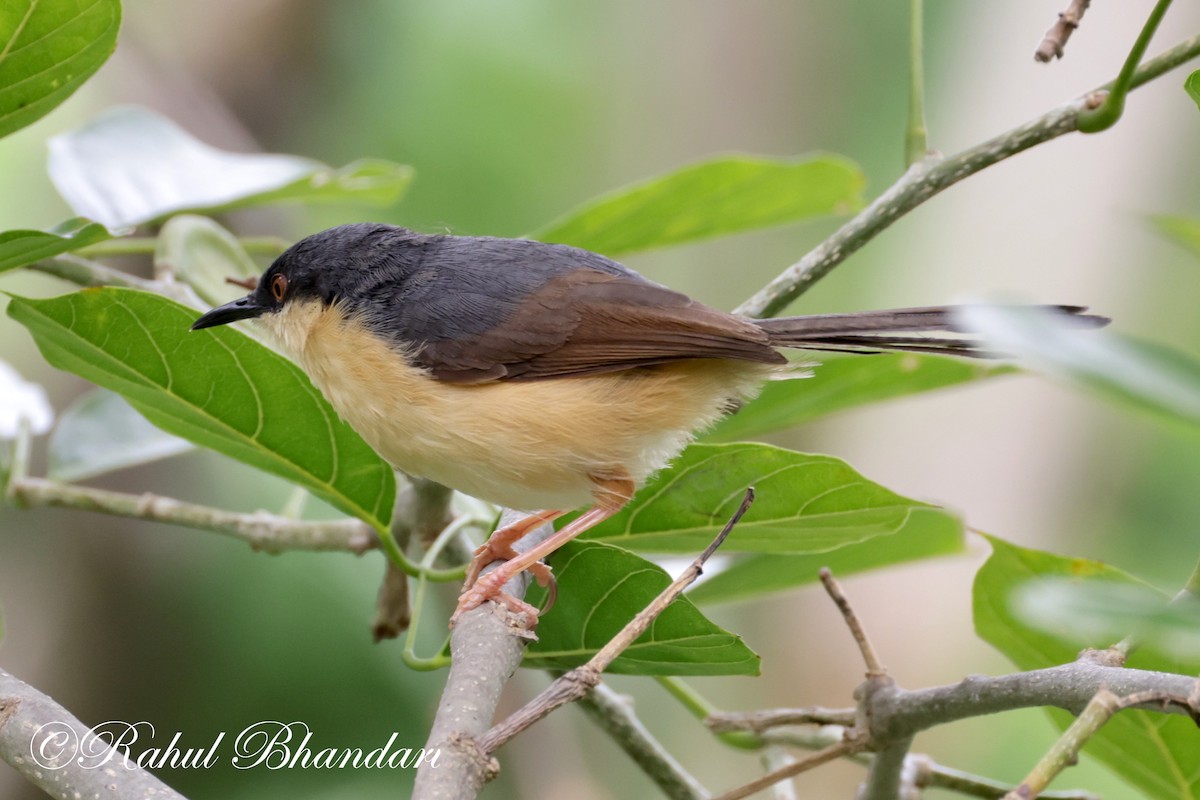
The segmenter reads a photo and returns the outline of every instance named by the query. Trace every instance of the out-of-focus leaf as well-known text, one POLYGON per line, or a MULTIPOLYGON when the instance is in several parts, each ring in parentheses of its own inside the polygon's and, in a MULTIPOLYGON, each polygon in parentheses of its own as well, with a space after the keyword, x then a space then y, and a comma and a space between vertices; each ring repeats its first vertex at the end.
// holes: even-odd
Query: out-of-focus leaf
MULTIPOLYGON (((1017 587, 1033 579, 1052 577, 1067 580, 1081 586, 1117 584, 1149 588, 1123 571, 1098 562, 1063 557, 1044 552, 1022 548, 989 536, 994 553, 976 575, 973 601, 976 632, 1024 670, 1044 668, 1073 661, 1078 653, 1077 636, 1073 633, 1063 636, 1031 627, 1013 612, 1011 598, 1017 587)), ((1200 796, 1200 750, 1195 723, 1186 717, 1132 710, 1119 712, 1092 737, 1083 752, 1096 757, 1151 797, 1167 800, 1200 796)), ((1200 659, 1181 663, 1146 646, 1133 653, 1127 663, 1131 667, 1193 675, 1200 673, 1200 659)), ((1074 719, 1065 711, 1050 709, 1054 723, 1065 729, 1074 719)), ((1112 639, 1100 638, 1086 643, 1102 648, 1114 643, 1112 639)))
POLYGON ((1150 217, 1150 221, 1166 236, 1191 251, 1193 255, 1200 256, 1200 221, 1183 217, 1160 215, 1150 217))
POLYGON ((185 211, 216 212, 238 207, 285 201, 328 201, 355 200, 387 206, 397 201, 411 179, 410 167, 377 160, 359 161, 337 170, 314 160, 289 155, 232 153, 214 148, 196 139, 164 117, 136 106, 110 109, 78 129, 50 140, 49 172, 56 188, 76 212, 115 228, 133 226, 185 211))
POLYGON ((78 481, 116 470, 150 462, 191 450, 194 446, 185 440, 167 433, 149 422, 117 394, 103 389, 97 389, 83 395, 64 411, 49 440, 49 456, 48 477, 62 481, 78 481))
POLYGON ((918 508, 911 511, 905 524, 894 533, 851 544, 826 552, 802 555, 755 555, 743 557, 695 586, 687 596, 699 605, 746 600, 816 582, 820 568, 828 566, 837 576, 938 556, 961 553, 964 549, 964 532, 961 520, 939 510, 918 508))
POLYGON ((12 230, 0 232, 0 273, 111 238, 113 234, 102 225, 83 218, 73 218, 62 223, 49 231, 31 230, 12 230))
MULTIPOLYGON (((549 558, 561 588, 553 609, 538 622, 538 639, 527 649, 524 665, 539 668, 568 669, 586 662, 672 581, 668 575, 658 566, 620 548, 594 542, 572 542, 549 558)), ((609 672, 649 675, 758 675, 760 658, 735 635, 710 622, 688 599, 678 598, 658 617, 648 631, 614 661, 609 672)), ((531 602, 542 604, 546 592, 535 586, 530 593, 531 602)))
POLYGON ((1103 331, 1080 329, 1062 315, 1034 307, 980 305, 963 307, 961 314, 964 327, 976 331, 997 351, 1014 356, 1025 367, 1080 384, 1101 394, 1165 416, 1195 424, 1200 423, 1200 363, 1191 356, 1159 345, 1103 331))
POLYGON ((120 0, 5 0, 0 5, 0 138, 34 122, 63 102, 103 64, 115 49, 121 14, 120 0))
POLYGON ((859 207, 865 180, 859 168, 847 159, 832 155, 812 155, 794 160, 776 160, 747 156, 727 156, 696 164, 605 194, 531 234, 530 238, 585 248, 610 256, 790 223, 822 215, 847 213, 859 207))
POLYGON ((22 418, 27 421, 31 434, 44 434, 53 425, 54 415, 43 388, 39 385, 25 380, 6 362, 0 359, 0 441, 16 438, 22 418))
POLYGON ((45 301, 13 297, 7 313, 30 330, 43 356, 56 367, 70 371, 122 395, 143 416, 166 431, 301 485, 336 507, 384 532, 391 515, 395 492, 394 473, 333 410, 297 366, 238 331, 225 327, 199 333, 188 330, 197 312, 158 295, 124 288, 87 289, 45 301))
POLYGON ((210 218, 186 214, 172 217, 164 226, 157 240, 155 263, 172 269, 179 279, 189 284, 206 303, 218 305, 245 294, 247 290, 227 283, 226 278, 244 279, 258 276, 261 270, 250 257, 235 236, 210 218))
POLYGON ((774 431, 804 423, 821 416, 857 406, 1016 372, 1011 366, 937 356, 908 353, 889 353, 874 355, 821 355, 812 376, 768 382, 760 395, 736 413, 722 420, 703 437, 708 441, 735 441, 756 437, 774 431))
POLYGON ((1187 93, 1198 106, 1200 106, 1200 70, 1195 70, 1189 74, 1185 80, 1184 87, 1187 93))
POLYGON ((1028 625, 1081 645, 1099 641, 1116 642, 1131 633, 1141 646, 1153 645, 1156 649, 1182 659, 1200 660, 1200 600, 1188 595, 1169 605, 1163 594, 1147 586, 1128 583, 1079 582, 1058 578, 1046 578, 1022 585, 1013 595, 1013 609, 1016 616, 1028 625))
POLYGON ((933 507, 901 496, 867 480, 843 461, 829 456, 805 454, 761 444, 743 443, 719 445, 695 445, 687 449, 671 466, 652 480, 622 512, 588 532, 587 536, 638 551, 681 553, 700 553, 738 508, 747 485, 756 487, 756 501, 724 543, 722 553, 745 552, 801 554, 823 552, 897 532, 905 525, 912 510, 933 507))

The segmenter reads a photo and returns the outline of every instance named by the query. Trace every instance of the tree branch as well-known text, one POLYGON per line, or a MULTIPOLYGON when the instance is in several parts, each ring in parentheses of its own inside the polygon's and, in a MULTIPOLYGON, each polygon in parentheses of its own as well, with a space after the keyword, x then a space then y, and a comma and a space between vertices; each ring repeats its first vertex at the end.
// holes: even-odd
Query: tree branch
POLYGON ((119 798, 123 800, 183 800, 182 796, 147 771, 126 760, 124 755, 90 734, 90 729, 58 703, 0 668, 0 757, 29 781, 57 800, 76 800, 81 797, 119 798))
MULTIPOLYGON (((476 742, 489 728, 505 684, 519 665, 530 633, 515 623, 496 603, 486 603, 462 616, 453 629, 450 640, 451 665, 426 746, 427 750, 439 749, 441 754, 436 770, 424 761, 419 768, 413 794, 414 800, 464 800, 474 798, 483 785, 497 774, 499 764, 476 742)), ((513 548, 523 553, 554 533, 552 525, 544 525, 519 540, 513 548)), ((523 598, 530 579, 527 573, 521 573, 506 584, 503 591, 523 598)), ((506 510, 499 523, 502 527, 524 515, 506 510)))
POLYGON ((286 550, 343 551, 359 554, 379 546, 378 540, 369 526, 359 520, 347 519, 324 522, 301 521, 261 511, 250 513, 236 513, 149 493, 138 495, 67 484, 38 478, 20 477, 10 481, 8 495, 14 503, 27 508, 41 506, 67 508, 180 525, 221 533, 246 541, 253 549, 277 554, 286 550))
MULTIPOLYGON (((1093 92, 1046 113, 1031 121, 951 157, 938 161, 928 159, 912 166, 889 188, 837 231, 737 308, 736 313, 757 318, 776 314, 899 218, 941 191, 969 176, 1025 150, 1077 129, 1079 115, 1090 106, 1100 105, 1093 92)), ((1200 36, 1195 36, 1145 63, 1134 72, 1129 89, 1135 88, 1200 54, 1200 36)))

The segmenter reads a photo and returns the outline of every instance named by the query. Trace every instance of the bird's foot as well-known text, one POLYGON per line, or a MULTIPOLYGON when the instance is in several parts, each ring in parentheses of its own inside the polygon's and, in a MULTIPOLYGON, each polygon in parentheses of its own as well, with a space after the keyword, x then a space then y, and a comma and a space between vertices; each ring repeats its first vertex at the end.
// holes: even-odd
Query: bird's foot
MULTIPOLYGON (((501 604, 517 615, 524 615, 526 627, 531 630, 536 626, 540 611, 530 604, 502 590, 503 585, 512 577, 503 567, 477 579, 474 584, 466 588, 460 596, 457 607, 450 620, 450 627, 453 627, 461 616, 488 601, 493 600, 501 604)), ((545 568, 545 575, 549 578, 549 568, 542 564, 538 565, 545 568)), ((553 598, 553 588, 550 593, 553 598)))

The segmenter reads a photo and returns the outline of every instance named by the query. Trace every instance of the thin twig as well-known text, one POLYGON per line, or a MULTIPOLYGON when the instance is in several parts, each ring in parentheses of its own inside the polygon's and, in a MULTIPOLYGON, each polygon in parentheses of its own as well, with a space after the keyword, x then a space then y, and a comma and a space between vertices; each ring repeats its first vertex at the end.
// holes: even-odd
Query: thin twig
POLYGON ((1065 46, 1070 37, 1078 27, 1090 4, 1090 0, 1073 0, 1064 12, 1059 13, 1057 22, 1047 31, 1044 38, 1035 52, 1034 57, 1037 62, 1047 63, 1056 58, 1062 58, 1065 46))
POLYGON ((630 757, 667 797, 673 800, 702 800, 709 796, 703 787, 645 728, 635 713, 631 701, 621 696, 602 681, 578 701, 579 707, 630 757))
MULTIPOLYGON (((766 286, 739 306, 735 312, 746 316, 763 317, 778 313, 846 259, 901 217, 935 195, 965 178, 1025 150, 1076 130, 1080 113, 1087 107, 1090 94, 1054 109, 1020 126, 936 163, 927 160, 911 167, 888 189, 818 246, 782 272, 766 286)), ((1146 62, 1135 71, 1129 89, 1136 88, 1200 54, 1199 34, 1146 62)))
MULTIPOLYGON (((935 762, 924 754, 913 754, 908 757, 914 771, 914 784, 917 789, 932 788, 940 788, 956 792, 964 795, 992 800, 999 800, 1014 788, 1011 784, 997 781, 950 768, 935 762)), ((1098 795, 1082 790, 1041 792, 1033 800, 1103 800, 1098 795)))
POLYGON ((867 678, 876 678, 886 676, 887 670, 880 661, 856 614, 851 606, 840 584, 834 577, 828 568, 822 568, 819 573, 819 577, 827 592, 839 609, 859 648, 867 669, 867 678))
POLYGON ((787 725, 797 725, 804 724, 853 726, 856 721, 856 708, 833 709, 817 706, 812 707, 789 709, 770 709, 739 713, 716 713, 706 717, 705 724, 714 733, 743 730, 761 734, 772 728, 787 725))
POLYGON ((845 756, 861 751, 865 745, 865 742, 854 740, 845 740, 818 751, 735 789, 718 796, 713 800, 737 800, 748 797, 781 781, 786 780, 821 765, 845 756))
POLYGON ((648 629, 657 617, 689 586, 701 575, 703 566, 721 545, 754 501, 754 491, 751 486, 746 491, 740 506, 709 546, 686 570, 643 609, 583 665, 567 672, 510 717, 490 729, 478 742, 482 753, 491 754, 524 730, 558 708, 586 694, 599 682, 600 676, 617 657, 648 629))
POLYGON ((348 519, 323 522, 300 521, 263 511, 237 513, 149 493, 137 495, 68 484, 37 478, 10 479, 9 496, 15 504, 26 507, 44 506, 76 509, 132 518, 175 524, 222 533, 245 541, 254 549, 271 553, 280 553, 288 550, 364 552, 380 545, 370 526, 358 520, 348 519))

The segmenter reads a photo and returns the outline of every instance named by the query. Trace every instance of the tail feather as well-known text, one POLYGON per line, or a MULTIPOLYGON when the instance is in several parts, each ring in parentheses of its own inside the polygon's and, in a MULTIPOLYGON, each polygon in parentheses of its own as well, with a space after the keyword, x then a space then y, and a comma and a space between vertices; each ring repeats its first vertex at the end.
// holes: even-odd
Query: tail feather
MULTIPOLYGON (((1002 355, 982 347, 972 338, 938 335, 948 332, 964 332, 954 319, 954 310, 950 307, 931 307, 881 311, 875 311, 755 320, 756 324, 770 337, 770 344, 774 346, 816 350, 865 353, 896 351, 943 354, 979 358, 996 358, 1002 355), (927 336, 907 335, 903 334, 932 334, 927 336)), ((1087 309, 1081 306, 1057 305, 1041 307, 1063 314, 1080 327, 1092 328, 1108 325, 1108 318, 1085 313, 1087 309)))

